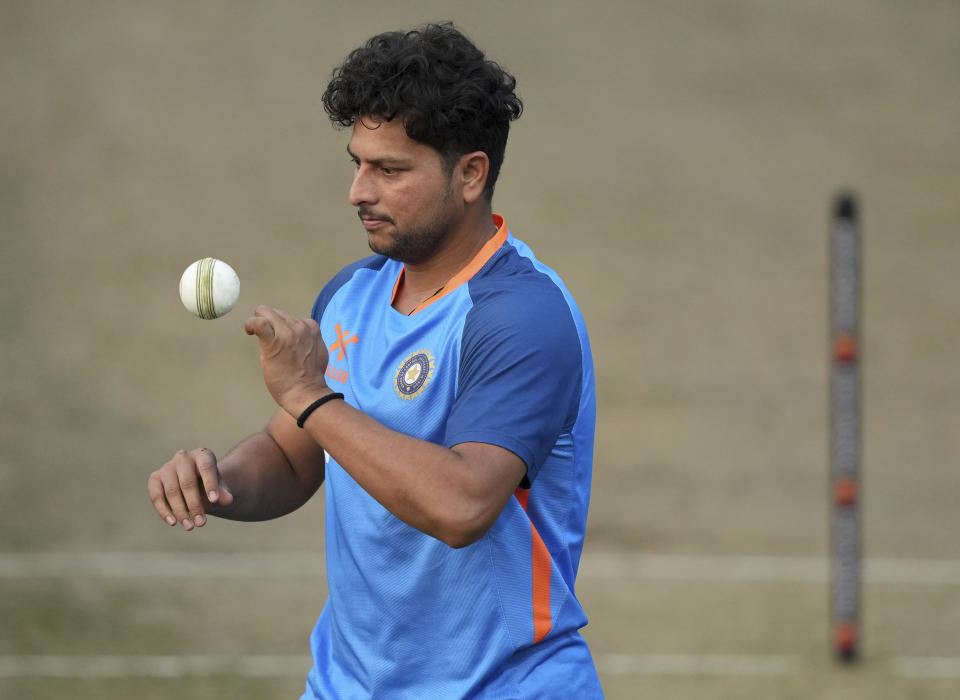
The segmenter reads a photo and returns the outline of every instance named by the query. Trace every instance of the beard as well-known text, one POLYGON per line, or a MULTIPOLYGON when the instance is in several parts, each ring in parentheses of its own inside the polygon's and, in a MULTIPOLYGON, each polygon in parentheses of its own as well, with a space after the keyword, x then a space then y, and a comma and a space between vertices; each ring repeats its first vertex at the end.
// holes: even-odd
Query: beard
POLYGON ((405 264, 419 264, 429 259, 438 249, 450 230, 449 221, 438 221, 428 226, 414 229, 403 230, 396 228, 390 235, 390 240, 386 243, 375 242, 372 238, 368 238, 368 245, 373 252, 405 264))
MULTIPOLYGON (((373 252, 405 264, 418 264, 427 260, 436 253, 455 224, 457 214, 446 206, 453 192, 448 188, 438 205, 436 214, 427 225, 415 228, 400 229, 392 218, 384 217, 387 221, 395 226, 388 242, 384 243, 375 242, 372 237, 368 237, 368 245, 373 252)), ((358 215, 363 216, 369 214, 368 210, 360 209, 358 215)))

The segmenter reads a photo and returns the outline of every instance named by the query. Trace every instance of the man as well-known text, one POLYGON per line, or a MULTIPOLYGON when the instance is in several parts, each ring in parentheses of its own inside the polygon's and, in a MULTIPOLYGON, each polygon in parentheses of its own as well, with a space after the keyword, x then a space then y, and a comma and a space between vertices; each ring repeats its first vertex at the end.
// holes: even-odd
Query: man
POLYGON ((206 513, 242 521, 280 517, 300 506, 326 481, 326 549, 329 597, 310 639, 315 664, 308 676, 304 698, 591 698, 603 696, 589 651, 578 631, 587 621, 574 593, 590 490, 595 408, 592 362, 584 322, 564 284, 509 232, 502 217, 492 213, 491 201, 511 122, 522 110, 513 79, 450 24, 378 35, 349 55, 328 86, 322 101, 333 122, 353 129, 347 150, 356 168, 349 194, 375 255, 348 266, 322 289, 308 320, 260 305, 244 327, 259 340, 263 378, 279 409, 264 430, 242 442, 219 462, 209 450, 182 451, 148 479, 151 498, 161 518, 190 530, 203 525, 206 513))

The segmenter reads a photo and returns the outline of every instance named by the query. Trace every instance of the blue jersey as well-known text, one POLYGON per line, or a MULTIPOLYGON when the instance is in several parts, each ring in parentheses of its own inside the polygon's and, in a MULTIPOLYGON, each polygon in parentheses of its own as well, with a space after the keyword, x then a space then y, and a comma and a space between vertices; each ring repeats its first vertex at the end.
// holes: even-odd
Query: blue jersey
POLYGON ((329 597, 310 639, 314 661, 303 698, 580 698, 603 697, 590 653, 578 630, 588 622, 573 590, 585 532, 591 478, 595 417, 594 378, 590 347, 583 319, 562 281, 509 232, 501 216, 494 216, 499 231, 441 293, 407 316, 391 308, 402 273, 402 264, 379 255, 344 268, 321 292, 312 311, 330 351, 326 382, 350 404, 398 432, 449 447, 466 442, 492 443, 518 454, 527 467, 525 478, 490 530, 479 541, 457 550, 399 520, 363 490, 335 460, 328 458, 326 469, 326 550, 329 597))

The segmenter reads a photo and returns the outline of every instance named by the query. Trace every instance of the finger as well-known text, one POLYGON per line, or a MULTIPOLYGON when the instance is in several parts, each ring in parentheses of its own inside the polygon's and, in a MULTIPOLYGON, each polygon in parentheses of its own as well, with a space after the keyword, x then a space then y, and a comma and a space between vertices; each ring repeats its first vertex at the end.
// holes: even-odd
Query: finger
POLYGON ((228 506, 233 503, 234 497, 232 493, 221 478, 219 485, 219 503, 224 506, 228 506))
POLYGON ((280 309, 271 309, 272 312, 285 323, 288 325, 292 325, 297 319, 292 315, 280 309))
POLYGON ((308 319, 296 317, 291 320, 291 326, 297 336, 301 336, 311 340, 315 337, 319 337, 318 327, 312 319, 308 319))
POLYGON ((189 517, 189 512, 183 496, 177 475, 175 471, 171 470, 164 474, 163 479, 163 494, 174 516, 176 521, 181 523, 185 529, 189 531, 193 528, 193 522, 189 517))
MULTIPOLYGON (((202 486, 195 461, 191 455, 184 453, 176 463, 176 471, 180 489, 189 511, 187 521, 199 527, 205 523, 205 519, 201 493, 202 486)), ((187 528, 187 522, 183 522, 184 527, 187 528)))
POLYGON ((281 334, 292 325, 296 318, 290 314, 282 310, 269 307, 265 305, 260 305, 255 310, 255 316, 269 321, 277 335, 281 334))
POLYGON ((153 472, 148 479, 148 492, 152 503, 157 513, 168 525, 173 526, 176 524, 177 520, 168 503, 164 494, 162 481, 158 472, 153 472))
POLYGON ((220 481, 216 458, 212 451, 206 448, 202 448, 194 452, 194 458, 203 486, 206 496, 211 503, 217 502, 219 495, 219 485, 220 481))
POLYGON ((267 344, 273 340, 276 334, 273 324, 268 320, 259 316, 255 316, 247 319, 244 326, 245 332, 249 335, 256 335, 262 343, 267 344))

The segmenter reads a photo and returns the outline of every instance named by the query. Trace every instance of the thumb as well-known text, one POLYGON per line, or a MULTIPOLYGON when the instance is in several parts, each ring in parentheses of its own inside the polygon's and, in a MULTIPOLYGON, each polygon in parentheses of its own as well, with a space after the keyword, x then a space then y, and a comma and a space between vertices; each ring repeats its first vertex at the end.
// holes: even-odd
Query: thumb
POLYGON ((234 501, 234 497, 232 493, 226 485, 225 483, 221 478, 218 488, 218 497, 217 501, 220 505, 227 506, 231 505, 234 501))

